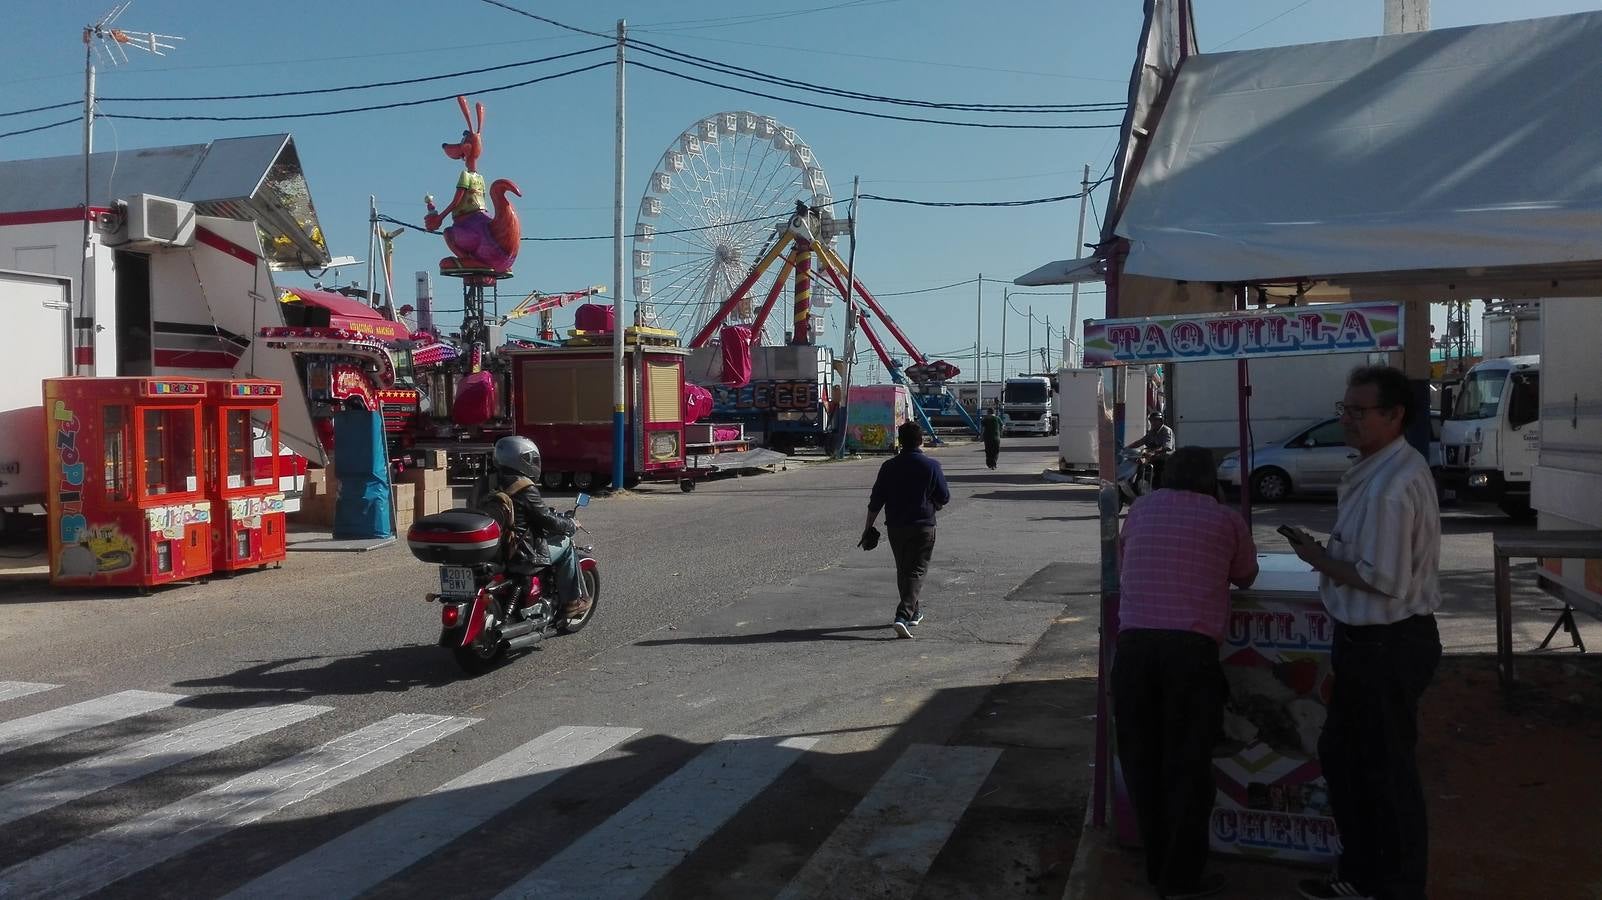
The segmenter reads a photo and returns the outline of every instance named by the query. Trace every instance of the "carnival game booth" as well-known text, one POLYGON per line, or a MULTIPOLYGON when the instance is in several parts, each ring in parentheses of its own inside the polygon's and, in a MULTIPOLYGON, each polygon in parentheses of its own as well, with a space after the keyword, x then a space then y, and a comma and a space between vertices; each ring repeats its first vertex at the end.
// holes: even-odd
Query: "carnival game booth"
POLYGON ((62 377, 44 380, 43 393, 47 417, 49 485, 46 508, 52 586, 149 588, 212 573, 212 503, 205 492, 203 441, 207 382, 198 379, 62 377))
POLYGON ((210 380, 204 411, 206 459, 205 488, 212 510, 213 568, 218 571, 232 571, 282 562, 286 554, 286 515, 284 494, 279 489, 278 454, 271 452, 279 441, 279 405, 285 391, 280 383, 262 380, 210 380))
MULTIPOLYGON (((1392 333, 1396 342, 1369 350, 1396 353, 1420 396, 1427 396, 1431 301, 1602 296, 1602 119, 1594 114, 1602 88, 1602 12, 1231 53, 1197 54, 1190 2, 1148 4, 1104 229, 1094 257, 1047 264, 1016 281, 1029 286, 1106 280, 1108 320, 1086 329, 1105 358, 1129 355, 1147 362, 1226 357, 1238 361, 1243 468, 1250 472, 1250 360, 1252 347, 1355 352, 1357 320, 1366 320, 1369 337, 1392 333)), ((1303 771, 1293 810, 1287 783, 1259 777, 1265 789, 1240 795, 1261 828, 1231 831, 1230 798, 1223 789, 1213 821, 1214 845, 1260 856, 1324 857, 1333 846, 1320 821, 1318 783, 1303 771)), ((1543 398, 1543 413, 1557 412, 1566 468, 1534 483, 1543 526, 1602 528, 1602 420, 1570 398, 1543 398)), ((1117 622, 1116 507, 1103 487, 1103 687, 1117 622)), ((1286 690, 1316 702, 1323 686, 1322 663, 1312 672, 1279 667, 1245 699, 1283 707, 1286 690)), ((1312 618, 1279 618, 1306 626, 1296 633, 1279 633, 1273 616, 1255 619, 1237 602, 1236 613, 1260 622, 1275 653, 1303 653, 1319 634, 1312 618)), ((1104 825, 1110 780, 1105 690, 1100 701, 1092 824, 1104 825)), ((1251 759, 1259 770, 1267 752, 1305 760, 1314 755, 1304 741, 1287 739, 1251 759)), ((1310 580, 1289 571, 1279 595, 1309 596, 1310 580)), ((1512 654, 1506 610, 1498 609, 1498 653, 1512 654)), ((1595 345, 1572 365, 1595 367, 1595 345)), ((1116 444, 1126 443, 1120 402, 1116 444)), ((1251 497, 1245 490, 1241 507, 1249 522, 1251 497)), ((1543 453, 1558 435, 1543 433, 1543 453)))

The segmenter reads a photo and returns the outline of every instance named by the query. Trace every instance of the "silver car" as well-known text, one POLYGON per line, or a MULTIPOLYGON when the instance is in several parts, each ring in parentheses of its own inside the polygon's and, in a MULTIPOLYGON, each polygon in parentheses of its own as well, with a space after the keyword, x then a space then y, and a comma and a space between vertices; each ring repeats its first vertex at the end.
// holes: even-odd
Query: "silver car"
MULTIPOLYGON (((1267 442, 1254 449, 1251 491, 1253 498, 1268 502, 1280 501, 1294 494, 1334 493, 1342 476, 1358 459, 1358 451, 1346 445, 1344 433, 1338 418, 1329 418, 1297 430, 1284 440, 1267 442)), ((1221 462, 1217 473, 1219 482, 1230 489, 1239 490, 1241 483, 1239 451, 1229 453, 1221 462)), ((1428 460, 1433 470, 1441 466, 1440 417, 1431 414, 1432 438, 1428 460)))

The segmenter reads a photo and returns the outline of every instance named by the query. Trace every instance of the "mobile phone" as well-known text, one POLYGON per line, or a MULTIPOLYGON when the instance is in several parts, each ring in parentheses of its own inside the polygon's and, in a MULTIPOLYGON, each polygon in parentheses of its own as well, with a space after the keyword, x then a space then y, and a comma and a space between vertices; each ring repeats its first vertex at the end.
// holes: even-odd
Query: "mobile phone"
POLYGON ((1299 530, 1289 525, 1281 525, 1275 530, 1293 544, 1305 543, 1305 534, 1299 530))

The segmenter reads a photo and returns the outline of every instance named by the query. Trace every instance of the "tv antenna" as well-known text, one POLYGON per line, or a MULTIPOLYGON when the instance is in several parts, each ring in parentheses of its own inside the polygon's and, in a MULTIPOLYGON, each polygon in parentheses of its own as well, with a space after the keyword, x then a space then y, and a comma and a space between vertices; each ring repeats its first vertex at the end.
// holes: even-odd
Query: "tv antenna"
MULTIPOLYGON (((89 260, 92 255, 92 221, 95 217, 93 210, 90 173, 95 109, 96 59, 102 60, 109 66, 128 63, 127 47, 160 56, 177 47, 172 41, 181 41, 182 37, 115 27, 116 20, 132 6, 132 0, 114 7, 94 23, 83 28, 82 39, 85 46, 85 87, 83 125, 84 206, 83 253, 79 284, 80 308, 75 315, 92 320, 94 314, 88 289, 89 260)), ((93 359, 93 328, 78 332, 74 346, 88 349, 87 355, 93 359)), ((75 352, 75 374, 89 374, 92 364, 77 362, 82 356, 75 352)))

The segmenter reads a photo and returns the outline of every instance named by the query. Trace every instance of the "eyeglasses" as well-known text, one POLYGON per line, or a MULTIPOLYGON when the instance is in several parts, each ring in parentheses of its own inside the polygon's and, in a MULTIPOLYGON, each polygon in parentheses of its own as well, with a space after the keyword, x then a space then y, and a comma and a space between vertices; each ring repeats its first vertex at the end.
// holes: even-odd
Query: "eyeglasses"
POLYGON ((1348 404, 1341 402, 1337 402, 1334 407, 1338 417, 1349 417, 1354 420, 1361 420, 1368 411, 1390 408, 1382 405, 1368 405, 1348 404))

